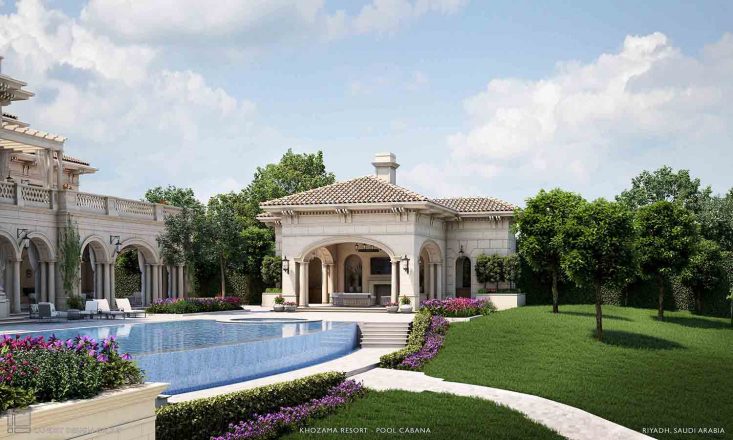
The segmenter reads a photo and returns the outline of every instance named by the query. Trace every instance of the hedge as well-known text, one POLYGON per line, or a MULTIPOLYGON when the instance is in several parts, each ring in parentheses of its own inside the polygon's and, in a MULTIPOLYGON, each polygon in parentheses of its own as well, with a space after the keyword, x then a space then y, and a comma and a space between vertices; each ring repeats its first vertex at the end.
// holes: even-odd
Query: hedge
POLYGON ((412 323, 412 327, 408 337, 406 347, 395 352, 389 353, 380 357, 380 367, 387 368, 397 369, 400 363, 407 357, 420 351, 425 341, 425 336, 430 325, 432 314, 426 309, 421 309, 415 316, 412 323))
POLYGON ((318 374, 295 380, 222 395, 163 406, 156 411, 156 440, 176 440, 180 439, 207 440, 214 436, 220 435, 228 431, 229 425, 253 419, 255 415, 274 412, 285 406, 293 406, 325 396, 331 388, 343 382, 346 378, 345 373, 335 372, 318 374))

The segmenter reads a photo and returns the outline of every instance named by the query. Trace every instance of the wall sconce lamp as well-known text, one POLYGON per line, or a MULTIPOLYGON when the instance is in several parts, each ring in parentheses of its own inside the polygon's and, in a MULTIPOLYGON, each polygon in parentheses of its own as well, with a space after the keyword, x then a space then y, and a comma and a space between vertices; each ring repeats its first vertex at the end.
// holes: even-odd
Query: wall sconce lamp
POLYGON ((115 246, 113 255, 116 255, 120 253, 121 247, 120 236, 118 235, 110 235, 109 242, 110 240, 110 244, 115 246))
POLYGON ((281 261, 282 267, 282 271, 286 273, 289 273, 289 261, 286 256, 283 256, 282 260, 281 261))
POLYGON ((409 263, 410 259, 406 256, 408 255, 404 255, 401 260, 404 264, 403 271, 404 269, 405 273, 409 274, 409 263))
POLYGON ((21 249, 26 248, 29 244, 30 240, 28 236, 30 232, 29 229, 23 228, 18 228, 16 234, 16 236, 19 240, 19 244, 21 249))
POLYGON ((459 253, 458 251, 459 258, 463 258, 465 255, 463 247, 463 246, 461 243, 459 253))

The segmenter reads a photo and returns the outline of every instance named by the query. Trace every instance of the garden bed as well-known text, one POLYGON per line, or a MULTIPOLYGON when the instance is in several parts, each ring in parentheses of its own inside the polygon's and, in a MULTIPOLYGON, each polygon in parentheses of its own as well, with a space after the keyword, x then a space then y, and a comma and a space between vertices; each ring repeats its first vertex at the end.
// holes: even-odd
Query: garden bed
POLYGON ((169 298, 158 300, 145 309, 148 313, 169 314, 183 314, 209 312, 228 311, 241 310, 241 300, 237 297, 217 297, 213 298, 188 298, 184 299, 180 298, 177 299, 169 298))

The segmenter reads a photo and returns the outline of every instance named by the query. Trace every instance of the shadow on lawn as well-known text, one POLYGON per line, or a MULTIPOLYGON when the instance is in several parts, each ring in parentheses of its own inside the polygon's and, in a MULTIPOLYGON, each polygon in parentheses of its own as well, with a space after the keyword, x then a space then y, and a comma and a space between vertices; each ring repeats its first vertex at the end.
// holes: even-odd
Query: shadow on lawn
MULTIPOLYGON (((584 312, 564 311, 561 308, 559 315, 568 315, 586 317, 591 317, 595 318, 595 313, 588 312, 584 312)), ((630 319, 625 317, 613 315, 608 315, 604 313, 603 315, 603 319, 617 320, 628 321, 633 321, 630 319)), ((548 313, 552 313, 551 309, 548 313)))
MULTIPOLYGON (((678 343, 660 338, 641 334, 614 330, 604 330, 604 338, 603 343, 609 345, 623 347, 627 348, 661 350, 683 349, 685 347, 678 343)), ((591 333, 592 337, 595 333, 594 331, 591 333)))
MULTIPOLYGON (((666 317, 659 322, 667 322, 687 327, 709 329, 731 329, 730 323, 726 322, 714 320, 710 320, 697 317, 678 317, 675 316, 671 317, 666 317)), ((659 321, 656 316, 651 316, 652 320, 659 321)))

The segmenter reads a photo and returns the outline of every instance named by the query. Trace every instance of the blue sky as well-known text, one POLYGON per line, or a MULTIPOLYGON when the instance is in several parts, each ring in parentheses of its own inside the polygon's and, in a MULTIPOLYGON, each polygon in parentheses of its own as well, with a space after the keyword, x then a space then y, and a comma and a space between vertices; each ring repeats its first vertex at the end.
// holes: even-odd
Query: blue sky
POLYGON ((430 195, 490 195, 518 203, 541 188, 560 186, 583 193, 587 197, 614 196, 641 170, 665 165, 687 168, 720 193, 732 187, 728 172, 733 164, 733 91, 733 6, 730 2, 487 2, 456 0, 380 0, 357 2, 287 1, 253 2, 221 1, 214 12, 191 0, 154 0, 127 5, 124 0, 93 0, 86 2, 24 0, 17 3, 5 0, 0 13, 0 53, 6 57, 2 72, 27 80, 38 97, 7 109, 36 127, 68 135, 67 153, 91 160, 101 171, 84 179, 84 190, 139 198, 148 186, 171 184, 193 187, 201 198, 247 185, 256 166, 277 160, 288 147, 298 151, 323 150, 329 168, 341 179, 372 173, 370 161, 375 152, 393 151, 401 164, 397 183, 430 195))

